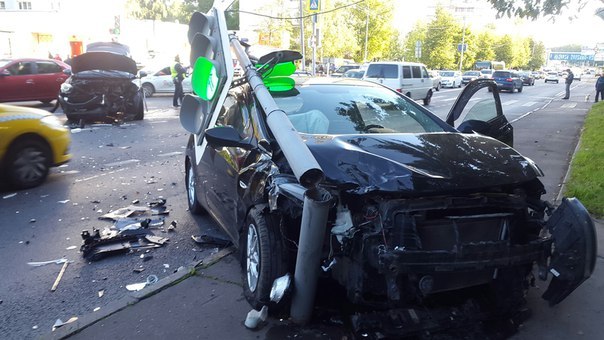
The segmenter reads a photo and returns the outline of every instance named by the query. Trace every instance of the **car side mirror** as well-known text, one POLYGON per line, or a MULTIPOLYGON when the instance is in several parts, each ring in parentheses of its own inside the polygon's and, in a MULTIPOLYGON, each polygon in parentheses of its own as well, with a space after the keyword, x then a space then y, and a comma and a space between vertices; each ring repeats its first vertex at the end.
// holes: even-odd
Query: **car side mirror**
POLYGON ((73 75, 72 74, 72 70, 70 69, 65 69, 64 68, 63 73, 69 76, 73 75))
POLYGON ((139 78, 143 78, 147 76, 148 75, 147 72, 143 71, 139 71, 139 78))
POLYGON ((239 147, 248 150, 252 149, 254 147, 248 142, 244 141, 237 130, 230 126, 220 126, 205 130, 205 137, 209 145, 213 147, 239 147))
POLYGON ((463 133, 475 133, 485 134, 491 128, 490 124, 484 121, 478 120, 468 120, 466 121, 465 121, 459 125, 458 130, 463 133))
POLYGON ((9 70, 5 69, 0 72, 0 76, 10 76, 11 74, 9 70))

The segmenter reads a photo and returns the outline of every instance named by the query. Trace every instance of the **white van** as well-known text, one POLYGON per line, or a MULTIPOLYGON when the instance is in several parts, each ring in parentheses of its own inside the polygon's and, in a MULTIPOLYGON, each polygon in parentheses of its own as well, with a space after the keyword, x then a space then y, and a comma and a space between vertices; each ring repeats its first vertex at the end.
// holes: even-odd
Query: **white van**
POLYGON ((424 105, 429 105, 432 95, 433 81, 424 64, 411 62, 371 62, 368 66, 363 79, 385 85, 415 100, 423 99, 424 105))

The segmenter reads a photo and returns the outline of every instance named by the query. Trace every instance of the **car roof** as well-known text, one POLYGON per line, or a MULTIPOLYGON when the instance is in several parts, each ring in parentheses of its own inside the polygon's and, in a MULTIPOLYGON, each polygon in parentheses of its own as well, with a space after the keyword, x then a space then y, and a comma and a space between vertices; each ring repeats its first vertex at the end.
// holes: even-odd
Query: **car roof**
POLYGON ((383 88, 384 86, 376 83, 353 78, 327 77, 295 77, 296 86, 317 85, 334 85, 361 86, 368 87, 383 88))
POLYGON ((369 63, 369 67, 370 65, 381 64, 402 65, 421 66, 425 66, 423 63, 411 62, 390 61, 389 61, 383 61, 379 62, 373 62, 369 63))

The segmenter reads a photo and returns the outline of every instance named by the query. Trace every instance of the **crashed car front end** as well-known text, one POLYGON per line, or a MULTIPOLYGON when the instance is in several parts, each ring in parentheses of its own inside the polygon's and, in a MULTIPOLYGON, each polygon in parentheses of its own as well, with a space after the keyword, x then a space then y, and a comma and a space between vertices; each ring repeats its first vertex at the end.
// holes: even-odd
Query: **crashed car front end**
POLYGON ((87 119, 103 119, 121 112, 137 115, 142 114, 142 95, 138 86, 132 82, 136 77, 136 63, 130 57, 107 52, 89 52, 74 58, 72 69, 73 73, 70 77, 61 87, 59 101, 68 119, 72 120, 87 119))

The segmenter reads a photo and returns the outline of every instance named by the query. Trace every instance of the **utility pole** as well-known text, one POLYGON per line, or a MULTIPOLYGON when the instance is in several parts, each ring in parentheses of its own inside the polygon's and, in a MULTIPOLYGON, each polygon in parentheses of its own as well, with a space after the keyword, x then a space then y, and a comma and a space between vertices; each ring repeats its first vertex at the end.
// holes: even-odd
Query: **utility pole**
POLYGON ((368 31, 369 13, 369 7, 366 7, 366 28, 365 37, 364 56, 364 62, 367 62, 368 44, 368 31))
POLYGON ((299 5, 300 35, 300 40, 301 48, 302 60, 301 58, 302 66, 302 71, 305 71, 305 40, 304 36, 303 15, 303 0, 299 0, 299 5))

